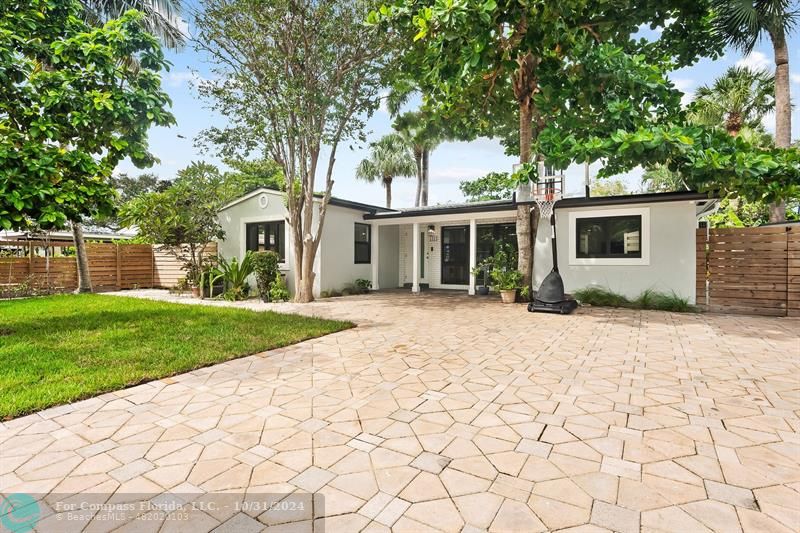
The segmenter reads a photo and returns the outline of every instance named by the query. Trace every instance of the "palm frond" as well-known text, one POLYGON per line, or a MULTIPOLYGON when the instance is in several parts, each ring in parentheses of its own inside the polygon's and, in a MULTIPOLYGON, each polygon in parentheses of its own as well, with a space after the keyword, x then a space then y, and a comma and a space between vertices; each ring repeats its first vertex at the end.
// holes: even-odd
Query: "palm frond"
POLYGON ((179 49, 184 45, 187 38, 180 29, 181 23, 181 0, 81 0, 85 10, 85 18, 89 24, 98 24, 107 20, 119 17, 128 10, 136 10, 144 13, 144 22, 146 29, 160 40, 164 46, 175 50, 179 49))

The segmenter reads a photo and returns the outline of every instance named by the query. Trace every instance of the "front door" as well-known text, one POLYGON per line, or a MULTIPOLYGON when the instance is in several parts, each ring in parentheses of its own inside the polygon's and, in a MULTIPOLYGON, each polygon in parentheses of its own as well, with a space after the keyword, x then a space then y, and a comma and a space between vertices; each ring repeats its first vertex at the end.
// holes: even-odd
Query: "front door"
POLYGON ((469 281, 469 226, 449 226, 442 228, 441 259, 441 283, 444 285, 468 285, 469 281))
POLYGON ((419 261, 418 269, 419 275, 419 282, 426 285, 428 282, 429 261, 430 255, 430 243, 426 231, 420 231, 419 244, 420 249, 418 253, 419 261))

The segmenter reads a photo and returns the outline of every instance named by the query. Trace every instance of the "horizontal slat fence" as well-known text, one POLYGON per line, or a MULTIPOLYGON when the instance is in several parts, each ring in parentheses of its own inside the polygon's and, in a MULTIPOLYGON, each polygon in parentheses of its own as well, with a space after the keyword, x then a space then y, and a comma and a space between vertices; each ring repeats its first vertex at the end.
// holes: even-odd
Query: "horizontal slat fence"
MULTIPOLYGON (((139 244, 86 243, 87 255, 93 288, 96 292, 138 288, 171 288, 184 276, 183 261, 157 246, 139 244)), ((15 254, 11 256, 0 256, 0 295, 13 294, 15 289, 25 284, 47 292, 66 292, 76 289, 78 281, 76 260, 74 256, 60 257, 43 257, 36 254, 35 250, 42 250, 52 247, 55 243, 42 241, 0 241, 0 250, 15 254)), ((206 247, 205 253, 211 255, 216 253, 217 247, 214 243, 206 247)))
POLYGON ((709 310, 719 312, 753 314, 769 316, 800 316, 800 228, 790 225, 747 228, 731 228, 699 229, 697 233, 697 288, 698 302, 709 310))

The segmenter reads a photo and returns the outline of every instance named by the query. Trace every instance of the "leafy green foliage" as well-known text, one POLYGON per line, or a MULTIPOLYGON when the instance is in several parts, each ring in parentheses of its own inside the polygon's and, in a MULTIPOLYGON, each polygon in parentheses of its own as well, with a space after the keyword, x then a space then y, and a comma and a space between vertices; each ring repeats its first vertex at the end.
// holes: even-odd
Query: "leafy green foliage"
POLYGON ((247 298, 249 291, 249 286, 246 279, 254 272, 255 268, 252 251, 248 250, 245 254, 241 261, 234 257, 227 259, 221 256, 217 256, 217 268, 220 272, 225 285, 225 289, 224 298, 230 300, 241 300, 247 298))
POLYGON ((358 290, 360 293, 364 294, 368 293, 372 287, 372 282, 367 279, 359 278, 354 281, 354 288, 358 290))
POLYGON ((589 287, 575 291, 575 298, 582 304, 605 307, 618 307, 636 309, 657 310, 675 312, 695 312, 695 308, 686 299, 674 293, 664 293, 649 289, 645 290, 635 299, 631 300, 609 289, 600 287, 589 287))
POLYGON ((0 228, 22 228, 33 222, 43 228, 61 227, 68 220, 112 212, 114 195, 107 181, 118 162, 127 157, 138 166, 149 166, 155 160, 148 150, 147 131, 151 125, 169 126, 175 120, 165 109, 171 102, 162 89, 158 72, 168 66, 156 39, 144 31, 141 14, 130 12, 97 28, 91 28, 80 19, 81 5, 73 0, 2 0, 0 14, 0 228))
POLYGON ((185 305, 131 298, 85 294, 0 301, 0 323, 5 329, 0 346, 0 418, 18 416, 51 406, 66 403, 244 356, 284 346, 351 327, 350 323, 293 315, 200 305, 185 305))
POLYGON ((161 245, 168 251, 186 263, 187 279, 197 287, 201 282, 200 275, 204 267, 203 250, 208 243, 224 237, 224 233, 218 221, 217 212, 224 198, 220 195, 224 185, 224 181, 215 166, 203 163, 194 163, 180 171, 173 185, 162 192, 152 192, 135 198, 122 207, 120 214, 123 225, 137 227, 140 237, 148 242, 161 245))
POLYGON ((459 188, 469 202, 510 199, 512 198, 516 187, 516 182, 508 172, 491 172, 483 177, 468 181, 466 180, 460 182, 459 188))
POLYGON ((534 98, 534 144, 537 132, 547 128, 562 132, 593 134, 631 127, 660 116, 671 116, 679 107, 680 94, 661 75, 667 67, 690 64, 702 53, 713 57, 723 49, 720 39, 711 32, 709 2, 681 0, 662 2, 587 2, 580 0, 534 4, 513 0, 500 2, 480 0, 441 2, 430 0, 394 0, 371 15, 370 22, 387 26, 404 38, 403 65, 423 95, 424 108, 453 121, 455 128, 465 140, 480 135, 501 137, 511 153, 519 153, 518 114, 520 84, 527 86, 534 98), (641 23, 664 29, 656 42, 632 39, 641 23), (517 77, 529 55, 532 68, 525 80, 517 77))
MULTIPOLYGON (((741 199, 725 199, 720 202, 718 210, 707 217, 711 227, 752 227, 762 225, 770 222, 770 206, 762 202, 748 202, 741 199)), ((787 202, 785 216, 786 220, 793 221, 800 220, 800 199, 795 198, 787 202)))
POLYGON ((213 79, 200 84, 199 91, 228 122, 225 128, 210 128, 203 133, 200 144, 214 147, 223 157, 246 156, 252 153, 273 159, 280 165, 286 184, 288 217, 293 253, 297 301, 312 301, 315 275, 313 266, 324 226, 326 208, 333 186, 333 168, 340 145, 349 141, 365 141, 364 125, 379 105, 383 68, 391 59, 386 47, 393 38, 363 24, 372 2, 344 0, 321 0, 310 2, 287 0, 204 0, 195 20, 197 46, 212 63, 213 79), (316 215, 314 192, 324 190, 316 215), (318 173, 325 185, 317 186, 318 173))
POLYGON ((278 269, 279 257, 278 253, 271 251, 263 251, 253 253, 252 258, 254 272, 259 293, 263 299, 268 300, 269 296, 270 287, 276 276, 279 272, 278 269))
POLYGON ((517 254, 512 244, 499 240, 495 242, 495 254, 484 261, 476 267, 488 272, 492 282, 492 286, 497 290, 512 290, 520 288, 522 281, 522 274, 517 268, 517 254))
POLYGON ((543 134, 542 144, 550 149, 549 153, 558 154, 559 162, 563 164, 571 160, 593 160, 604 158, 605 164, 598 174, 602 177, 609 177, 631 169, 636 165, 648 162, 664 162, 672 172, 679 172, 689 187, 702 192, 716 192, 722 196, 740 197, 750 201, 770 202, 800 196, 800 151, 793 149, 764 148, 759 150, 741 137, 732 137, 723 132, 697 126, 657 125, 630 132, 620 130, 607 137, 596 137, 582 141, 573 135, 561 138, 543 134))
POLYGON ((284 190, 285 182, 281 168, 276 162, 268 158, 261 158, 252 160, 229 158, 224 162, 233 169, 223 174, 225 188, 222 192, 224 196, 224 204, 256 189, 262 187, 279 190, 284 190))
POLYGON ((289 291, 286 282, 280 272, 276 272, 275 278, 269 289, 269 300, 272 302, 277 302, 288 301, 290 297, 289 291))
POLYGON ((656 164, 646 169, 642 176, 642 184, 647 192, 672 192, 688 190, 688 189, 680 173, 675 171, 671 171, 668 167, 662 164, 656 164))
POLYGON ((592 184, 590 194, 595 197, 616 196, 630 194, 630 191, 626 183, 620 179, 604 179, 602 180, 595 180, 592 184))

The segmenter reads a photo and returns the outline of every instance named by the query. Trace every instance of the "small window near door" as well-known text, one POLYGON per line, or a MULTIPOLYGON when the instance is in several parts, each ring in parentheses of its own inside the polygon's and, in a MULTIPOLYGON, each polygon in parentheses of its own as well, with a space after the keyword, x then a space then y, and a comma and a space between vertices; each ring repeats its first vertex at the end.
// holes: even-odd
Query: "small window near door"
POLYGON ((274 251, 279 254, 281 263, 285 261, 285 221, 270 221, 266 222, 250 223, 246 224, 246 249, 252 251, 274 251))
POLYGON ((367 224, 355 223, 354 228, 354 264, 369 264, 371 261, 371 226, 367 224))
POLYGON ((576 258, 642 258, 642 215, 627 215, 625 216, 618 216, 587 218, 576 218, 576 258))

